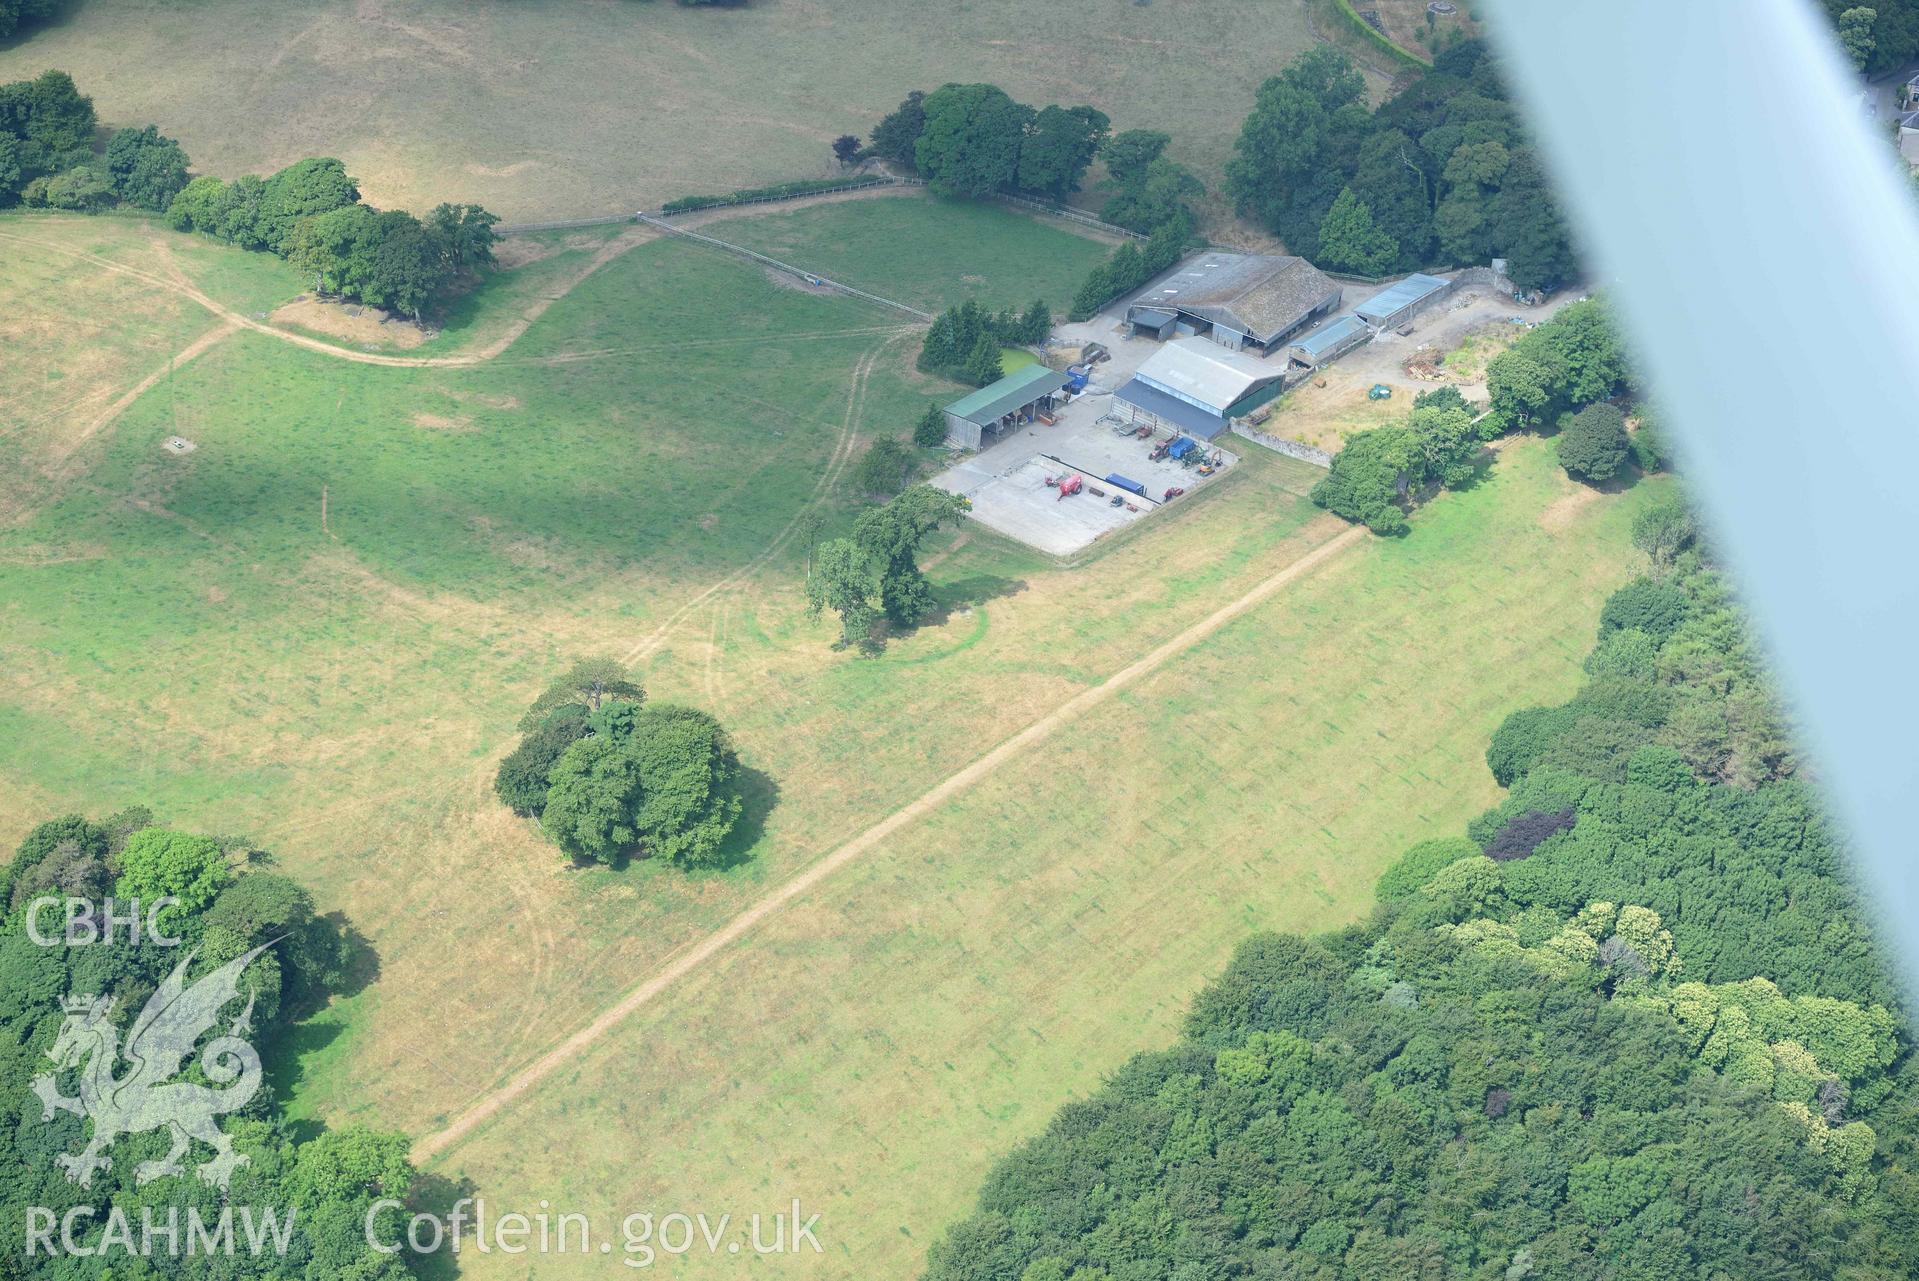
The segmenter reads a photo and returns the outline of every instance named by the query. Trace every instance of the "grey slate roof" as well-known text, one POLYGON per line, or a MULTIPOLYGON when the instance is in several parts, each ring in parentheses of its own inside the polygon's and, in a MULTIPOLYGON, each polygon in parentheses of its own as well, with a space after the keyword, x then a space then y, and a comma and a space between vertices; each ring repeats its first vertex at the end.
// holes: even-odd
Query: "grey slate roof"
POLYGON ((1137 295, 1129 306, 1129 319, 1137 312, 1149 310, 1175 310, 1250 336, 1254 341, 1265 345, 1297 325, 1315 310, 1339 297, 1340 287, 1300 257, 1206 251, 1187 262, 1137 295))

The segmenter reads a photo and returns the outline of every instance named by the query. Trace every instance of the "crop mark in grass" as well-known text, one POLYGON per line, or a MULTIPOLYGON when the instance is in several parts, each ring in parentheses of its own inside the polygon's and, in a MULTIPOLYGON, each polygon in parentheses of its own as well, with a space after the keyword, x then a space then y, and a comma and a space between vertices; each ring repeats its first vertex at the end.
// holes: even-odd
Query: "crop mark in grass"
MULTIPOLYGON (((1090 689, 1083 690, 892 814, 825 855, 709 935, 674 952, 654 975, 492 1092, 476 1101, 443 1129, 418 1141, 411 1156, 420 1165, 443 1153, 687 975, 701 970, 710 959, 778 914, 830 876, 879 847, 887 839, 989 775, 1016 756, 1150 674, 1366 537, 1364 527, 1350 526, 1090 689)), ((870 370, 877 348, 861 364, 870 370)))

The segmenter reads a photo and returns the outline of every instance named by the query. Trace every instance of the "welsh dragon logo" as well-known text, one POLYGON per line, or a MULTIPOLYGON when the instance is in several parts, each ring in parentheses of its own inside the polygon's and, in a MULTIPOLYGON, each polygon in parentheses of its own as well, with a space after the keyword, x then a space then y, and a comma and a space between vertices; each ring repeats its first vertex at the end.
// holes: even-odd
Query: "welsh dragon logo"
POLYGON ((92 1120, 92 1135, 82 1151, 55 1157, 70 1181, 89 1188, 95 1171, 112 1168, 107 1152, 120 1136, 165 1128, 171 1131, 172 1147, 162 1160, 141 1162, 134 1173, 138 1185, 184 1172, 182 1161, 194 1139, 213 1147, 215 1156, 194 1168, 201 1181, 225 1191, 233 1172, 249 1160, 216 1125, 216 1117, 242 1108, 257 1093, 262 1077, 260 1058, 245 1039, 253 1006, 252 996, 225 1034, 210 1041, 199 1056, 203 1073, 220 1089, 171 1079, 180 1073, 199 1038, 217 1022, 220 1010, 239 995, 239 976, 271 943, 243 954, 189 986, 183 979, 195 953, 189 951, 146 1003, 121 1045, 111 1018, 112 999, 96 996, 65 998, 65 1022, 47 1055, 60 1070, 79 1068, 78 1098, 61 1095, 54 1073, 42 1073, 31 1084, 43 1104, 42 1121, 51 1121, 59 1109, 92 1120), (122 1057, 130 1067, 115 1075, 122 1057))

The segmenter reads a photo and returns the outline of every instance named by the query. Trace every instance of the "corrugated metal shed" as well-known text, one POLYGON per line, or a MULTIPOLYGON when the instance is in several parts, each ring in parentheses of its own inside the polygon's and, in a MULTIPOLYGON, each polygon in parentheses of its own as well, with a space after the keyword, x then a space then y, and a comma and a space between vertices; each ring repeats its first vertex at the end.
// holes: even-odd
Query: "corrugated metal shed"
POLYGON ((1379 326, 1388 324, 1401 313, 1448 286, 1450 282, 1442 278, 1420 273, 1415 273, 1381 291, 1355 307, 1354 313, 1369 324, 1379 326))
POLYGON ((1166 424, 1179 428, 1209 442, 1227 428, 1225 419, 1141 381, 1136 376, 1115 393, 1115 400, 1133 406, 1166 424))
POLYGON ((1331 354, 1337 354, 1342 347, 1368 333, 1365 323, 1356 316, 1348 315, 1294 340, 1289 347, 1305 356, 1308 363, 1317 364, 1331 354))
POLYGON ((1014 372, 947 406, 945 414, 983 426, 993 425, 1004 415, 1065 387, 1071 375, 1035 364, 1014 372))
POLYGON ((1147 359, 1136 371, 1136 377, 1177 395, 1192 398, 1202 406, 1222 414, 1262 381, 1282 377, 1284 369, 1251 356, 1241 355, 1202 339, 1181 338, 1171 341, 1147 359))

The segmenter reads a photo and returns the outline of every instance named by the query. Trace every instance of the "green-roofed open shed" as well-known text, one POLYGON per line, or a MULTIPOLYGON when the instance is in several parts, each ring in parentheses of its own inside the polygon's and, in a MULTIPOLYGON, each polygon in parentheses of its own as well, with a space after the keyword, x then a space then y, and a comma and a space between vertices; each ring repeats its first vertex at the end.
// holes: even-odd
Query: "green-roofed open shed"
POLYGON ((1020 425, 1040 409, 1049 407, 1057 393, 1071 381, 1068 374, 1035 364, 1010 374, 944 407, 949 443, 964 448, 976 449, 1020 425))

